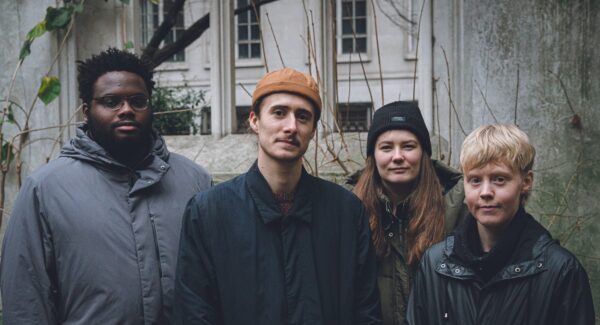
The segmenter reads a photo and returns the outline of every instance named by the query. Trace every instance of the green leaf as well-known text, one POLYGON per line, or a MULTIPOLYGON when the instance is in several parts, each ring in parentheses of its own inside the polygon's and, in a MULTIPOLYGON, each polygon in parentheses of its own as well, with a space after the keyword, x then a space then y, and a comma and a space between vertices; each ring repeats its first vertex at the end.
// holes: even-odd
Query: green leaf
POLYGON ((133 41, 129 41, 124 44, 126 50, 127 49, 133 49, 135 47, 133 41))
POLYGON ((38 91, 38 97, 47 105, 60 95, 61 85, 57 77, 53 76, 47 76, 42 78, 42 82, 40 87, 38 91))
POLYGON ((149 0, 150 2, 156 5, 158 5, 160 1, 161 0, 149 0))
POLYGON ((19 58, 19 60, 24 60, 25 58, 31 54, 31 46, 32 40, 26 39, 20 51, 19 58))
POLYGON ((7 142, 3 144, 1 149, 2 151, 1 156, 2 154, 2 163, 5 164, 7 160, 9 152, 10 152, 10 160, 9 162, 13 160, 15 155, 14 151, 14 147, 8 142, 7 142))
POLYGON ((43 35, 46 31, 46 21, 44 20, 40 22, 29 31, 26 37, 29 40, 33 41, 33 39, 37 38, 43 35))
POLYGON ((73 12, 73 8, 69 6, 67 7, 63 7, 59 8, 49 7, 48 6, 45 19, 46 21, 46 30, 50 31, 63 28, 67 26, 71 19, 73 12))
POLYGON ((8 108, 7 111, 7 122, 12 123, 10 124, 15 124, 16 121, 14 115, 12 107, 13 104, 11 103, 8 108))

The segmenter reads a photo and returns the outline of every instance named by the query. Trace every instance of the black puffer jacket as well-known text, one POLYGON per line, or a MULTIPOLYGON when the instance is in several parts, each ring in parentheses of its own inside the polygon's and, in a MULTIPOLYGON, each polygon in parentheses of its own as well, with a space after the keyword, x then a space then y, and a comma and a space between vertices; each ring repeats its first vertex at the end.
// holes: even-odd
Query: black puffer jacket
POLYGON ((474 219, 470 219, 444 241, 428 249, 422 260, 414 282, 408 308, 407 319, 409 324, 478 324, 594 324, 594 311, 588 277, 582 266, 572 254, 560 246, 540 224, 521 209, 510 224, 505 236, 489 253, 483 254, 474 243, 479 240, 474 219))

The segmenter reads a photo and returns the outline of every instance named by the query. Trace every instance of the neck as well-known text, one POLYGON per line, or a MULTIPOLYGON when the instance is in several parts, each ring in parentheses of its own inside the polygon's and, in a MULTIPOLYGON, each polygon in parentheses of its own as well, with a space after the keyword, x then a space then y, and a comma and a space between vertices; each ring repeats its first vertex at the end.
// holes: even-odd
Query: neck
POLYGON ((501 229, 490 229, 485 227, 478 223, 477 224, 477 229, 479 236, 482 249, 486 253, 490 251, 499 242, 506 227, 504 227, 501 229))
POLYGON ((122 148, 107 150, 112 157, 120 163, 132 169, 136 169, 144 159, 148 155, 149 151, 148 145, 140 145, 126 148, 122 148))
POLYGON ((273 193, 289 193, 294 191, 300 179, 302 171, 302 159, 287 162, 275 161, 259 150, 258 161, 258 167, 261 173, 266 180, 270 188, 273 193))
POLYGON ((395 211, 396 206, 406 199, 410 194, 412 190, 411 186, 402 185, 398 185, 394 186, 394 185, 383 182, 383 186, 386 192, 386 194, 390 200, 395 211))

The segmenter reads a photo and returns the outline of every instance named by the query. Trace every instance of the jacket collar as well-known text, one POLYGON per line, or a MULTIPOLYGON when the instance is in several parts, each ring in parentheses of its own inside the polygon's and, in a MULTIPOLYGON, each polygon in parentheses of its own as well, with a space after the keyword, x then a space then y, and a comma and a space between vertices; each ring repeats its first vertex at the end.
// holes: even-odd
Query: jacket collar
MULTIPOLYGON (((284 217, 266 180, 259 170, 256 160, 246 174, 246 185, 262 220, 266 224, 283 218, 284 217)), ((308 223, 312 223, 312 205, 311 194, 314 180, 303 168, 300 179, 296 188, 293 205, 287 217, 295 218, 308 223)))
POLYGON ((102 169, 118 174, 135 174, 135 181, 130 188, 130 193, 138 191, 156 184, 170 168, 168 162, 170 154, 166 147, 164 140, 155 130, 152 134, 153 149, 144 160, 143 168, 134 171, 116 160, 100 145, 88 136, 87 132, 88 128, 86 123, 77 128, 76 132, 76 136, 63 146, 60 156, 67 157, 88 162, 97 166, 102 169))
MULTIPOLYGON (((516 242, 509 252, 507 260, 502 264, 498 270, 485 285, 488 286, 496 282, 535 275, 546 270, 545 251, 546 247, 555 242, 547 231, 528 214, 522 208, 514 218, 521 218, 521 230, 517 238, 510 238, 516 242)), ((472 264, 473 260, 464 257, 457 247, 462 244, 457 243, 465 239, 459 233, 461 228, 468 230, 467 222, 446 238, 444 252, 442 258, 438 261, 435 268, 437 273, 450 277, 464 280, 476 278, 480 278, 476 269, 476 264, 472 264)), ((515 227, 519 227, 518 223, 515 227)), ((507 237, 502 240, 509 239, 507 237)))

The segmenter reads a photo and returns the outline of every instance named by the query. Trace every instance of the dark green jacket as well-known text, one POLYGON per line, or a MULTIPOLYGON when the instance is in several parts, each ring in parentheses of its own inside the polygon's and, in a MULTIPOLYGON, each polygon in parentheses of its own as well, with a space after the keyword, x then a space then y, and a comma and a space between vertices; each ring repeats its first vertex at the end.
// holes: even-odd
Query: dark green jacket
MULTIPOLYGON (((392 325, 403 324, 406 312, 412 277, 407 262, 407 252, 404 240, 404 234, 410 217, 406 208, 400 205, 397 209, 397 215, 395 219, 391 214, 391 205, 382 202, 386 213, 383 217, 384 226, 391 246, 389 255, 378 261, 378 283, 380 292, 384 325, 392 325)), ((450 233, 455 228, 468 216, 468 211, 464 203, 464 190, 461 173, 439 162, 434 160, 433 164, 444 191, 445 207, 445 225, 446 233, 450 233)))

